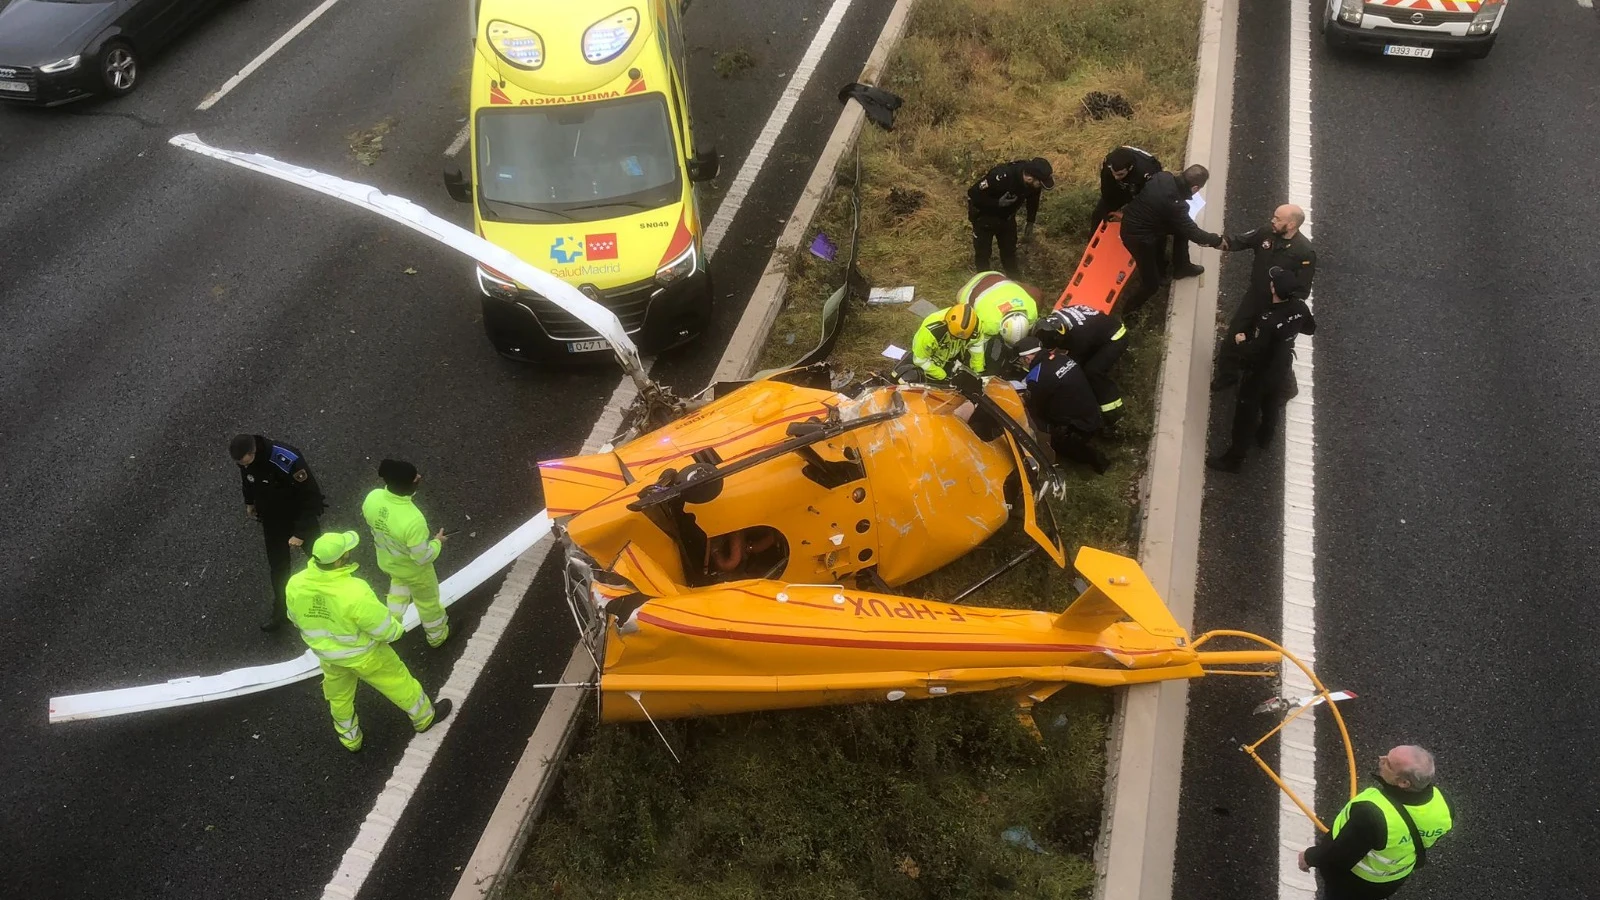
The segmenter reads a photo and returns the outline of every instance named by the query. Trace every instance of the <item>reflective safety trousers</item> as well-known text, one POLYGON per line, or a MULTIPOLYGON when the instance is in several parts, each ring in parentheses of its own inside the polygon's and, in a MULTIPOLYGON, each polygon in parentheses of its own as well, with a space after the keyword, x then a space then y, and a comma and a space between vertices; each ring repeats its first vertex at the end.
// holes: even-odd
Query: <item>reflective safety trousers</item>
POLYGON ((414 602, 429 645, 436 647, 442 644, 449 636, 448 618, 440 602, 439 582, 433 561, 438 557, 441 547, 440 541, 430 539, 427 522, 409 496, 396 495, 383 487, 369 492, 363 503, 363 515, 373 536, 379 567, 391 577, 391 585, 386 599, 389 612, 398 620, 403 620, 407 607, 414 602))
MULTIPOLYGON (((1331 836, 1337 838, 1349 817, 1350 804, 1363 801, 1372 803, 1383 813, 1387 834, 1387 844, 1382 850, 1371 851, 1354 865, 1353 874, 1366 881, 1382 883, 1407 877, 1413 871, 1417 855, 1410 831, 1392 801, 1378 787, 1369 787, 1361 792, 1343 808, 1331 827, 1331 836)), ((1429 848, 1452 827, 1452 817, 1440 791, 1435 787, 1428 802, 1420 806, 1407 805, 1406 809, 1411 816, 1425 847, 1429 848)))
POLYGON ((392 648, 385 644, 360 656, 335 662, 323 660, 321 666, 323 673, 323 693, 329 705, 335 728, 341 742, 350 751, 361 749, 363 735, 354 703, 358 682, 365 681, 407 714, 415 730, 421 731, 431 726, 435 717, 435 709, 430 699, 392 648))

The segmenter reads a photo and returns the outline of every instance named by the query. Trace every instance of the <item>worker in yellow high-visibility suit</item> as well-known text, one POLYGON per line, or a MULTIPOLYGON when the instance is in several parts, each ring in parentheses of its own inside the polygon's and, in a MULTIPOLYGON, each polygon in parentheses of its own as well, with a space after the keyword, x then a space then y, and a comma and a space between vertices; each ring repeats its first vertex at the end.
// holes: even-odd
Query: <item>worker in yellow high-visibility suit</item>
POLYGON ((1001 356, 1028 335, 1038 317, 1036 291, 995 271, 983 271, 974 276, 958 291, 956 303, 972 307, 979 324, 968 343, 966 364, 979 375, 994 374, 1001 356))
POLYGON ((387 486, 370 491, 363 503, 363 516, 373 536, 379 568, 391 578, 386 604, 397 620, 403 620, 408 605, 415 604, 429 646, 440 647, 450 635, 448 620, 440 601, 439 583, 434 564, 446 539, 442 528, 429 539, 427 522, 412 498, 423 478, 415 466, 405 461, 386 459, 379 464, 378 473, 387 486))
POLYGON ((897 378, 903 383, 926 380, 945 381, 952 374, 946 369, 957 361, 977 331, 978 321, 971 306, 961 304, 928 314, 913 335, 909 364, 903 364, 896 369, 897 378))
POLYGON ((290 578, 286 590, 287 615, 320 662, 323 675, 323 690, 341 743, 353 753, 362 750, 363 736, 354 703, 358 682, 365 681, 407 714, 416 732, 425 732, 450 713, 452 700, 432 701, 389 644, 404 635, 404 629, 379 600, 369 585, 354 574, 359 565, 350 560, 350 553, 360 542, 356 531, 323 534, 313 544, 310 564, 290 578))

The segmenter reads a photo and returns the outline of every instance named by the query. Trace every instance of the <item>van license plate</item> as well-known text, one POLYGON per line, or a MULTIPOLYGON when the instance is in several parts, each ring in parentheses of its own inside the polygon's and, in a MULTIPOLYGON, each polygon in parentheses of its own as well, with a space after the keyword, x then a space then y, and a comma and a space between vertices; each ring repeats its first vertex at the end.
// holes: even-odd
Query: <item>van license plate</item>
POLYGON ((1384 52, 1386 55, 1422 58, 1431 58, 1434 52, 1433 48, 1396 45, 1386 45, 1384 52))
POLYGON ((569 353, 582 353, 607 350, 609 346, 605 340, 590 340, 586 341, 568 342, 566 346, 569 353))

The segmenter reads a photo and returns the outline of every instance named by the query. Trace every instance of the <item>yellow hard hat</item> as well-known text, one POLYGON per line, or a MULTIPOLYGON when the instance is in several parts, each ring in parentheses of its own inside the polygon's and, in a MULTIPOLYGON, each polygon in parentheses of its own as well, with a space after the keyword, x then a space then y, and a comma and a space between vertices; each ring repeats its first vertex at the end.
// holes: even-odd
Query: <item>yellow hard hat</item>
POLYGON ((978 330, 978 320, 974 309, 969 304, 959 304, 947 309, 944 318, 944 322, 950 335, 960 339, 972 338, 978 330))

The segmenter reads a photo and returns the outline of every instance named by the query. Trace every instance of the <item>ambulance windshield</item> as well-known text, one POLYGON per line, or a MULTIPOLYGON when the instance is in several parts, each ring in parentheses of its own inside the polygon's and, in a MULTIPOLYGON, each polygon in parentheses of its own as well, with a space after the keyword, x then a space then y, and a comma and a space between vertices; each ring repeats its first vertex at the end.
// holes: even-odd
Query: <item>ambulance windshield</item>
POLYGON ((484 218, 529 223, 595 221, 657 208, 675 202, 681 197, 680 168, 665 101, 659 93, 574 104, 491 108, 480 111, 477 134, 478 173, 484 218))

